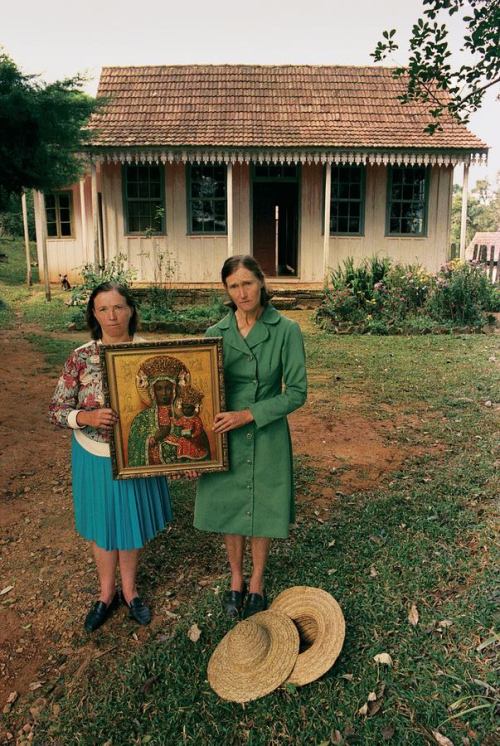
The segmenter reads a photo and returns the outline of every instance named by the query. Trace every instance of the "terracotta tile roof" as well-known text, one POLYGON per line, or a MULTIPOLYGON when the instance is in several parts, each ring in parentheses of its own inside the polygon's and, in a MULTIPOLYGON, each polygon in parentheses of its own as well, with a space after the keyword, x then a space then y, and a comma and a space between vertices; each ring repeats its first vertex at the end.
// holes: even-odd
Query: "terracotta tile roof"
POLYGON ((395 98, 403 89, 402 82, 393 78, 391 68, 330 66, 189 65, 185 66, 107 67, 102 70, 98 95, 111 97, 105 111, 93 119, 92 126, 98 128, 92 144, 102 147, 153 146, 241 147, 344 148, 380 148, 483 149, 488 147, 463 126, 448 121, 444 132, 429 136, 422 131, 429 119, 422 104, 401 105, 395 98))

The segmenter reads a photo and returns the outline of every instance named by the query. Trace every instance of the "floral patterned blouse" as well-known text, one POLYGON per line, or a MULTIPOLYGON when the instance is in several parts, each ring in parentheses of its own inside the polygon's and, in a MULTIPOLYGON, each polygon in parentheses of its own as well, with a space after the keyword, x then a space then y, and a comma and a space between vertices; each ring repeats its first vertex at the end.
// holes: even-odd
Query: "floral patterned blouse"
MULTIPOLYGON (((103 431, 89 426, 79 426, 76 419, 79 410, 94 410, 105 406, 99 352, 101 341, 92 340, 73 351, 66 361, 49 406, 49 418, 52 423, 61 427, 68 427, 74 430, 76 439, 86 450, 96 455, 109 456, 110 452, 109 448, 110 432, 103 431)), ((145 340, 135 335, 132 341, 140 342, 145 340)))
POLYGON ((92 452, 101 455, 109 455, 109 445, 110 433, 88 426, 78 426, 76 419, 78 412, 82 410, 94 410, 104 406, 104 400, 99 352, 100 342, 92 340, 73 351, 66 361, 49 406, 49 419, 56 426, 74 428, 78 440, 83 447, 92 452))

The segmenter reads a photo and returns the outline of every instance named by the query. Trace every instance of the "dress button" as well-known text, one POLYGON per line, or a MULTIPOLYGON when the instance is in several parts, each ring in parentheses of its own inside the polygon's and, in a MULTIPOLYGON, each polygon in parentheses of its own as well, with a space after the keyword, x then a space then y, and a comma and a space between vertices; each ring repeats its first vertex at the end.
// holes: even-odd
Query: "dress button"
POLYGON ((257 379, 254 379, 253 382, 254 385, 257 385, 258 382, 257 379))
POLYGON ((252 355, 248 355, 248 360, 251 361, 253 360, 253 356, 252 355))
POLYGON ((249 484, 247 484, 247 489, 251 490, 249 489, 251 489, 251 485, 249 484))
POLYGON ((248 438, 246 439, 252 439, 252 433, 248 432, 246 437, 248 438))
POLYGON ((247 459, 247 463, 250 464, 252 464, 252 460, 251 459, 247 459))
POLYGON ((246 515, 249 516, 251 516, 251 512, 249 511, 247 511, 246 515))

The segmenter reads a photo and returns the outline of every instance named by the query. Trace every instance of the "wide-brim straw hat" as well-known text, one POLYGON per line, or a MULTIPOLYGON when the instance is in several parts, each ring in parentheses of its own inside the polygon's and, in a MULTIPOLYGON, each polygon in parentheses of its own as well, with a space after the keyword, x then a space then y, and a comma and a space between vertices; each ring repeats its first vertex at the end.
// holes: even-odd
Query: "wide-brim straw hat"
POLYGON ((300 651, 294 667, 286 683, 302 686, 317 679, 330 669, 340 653, 345 638, 345 622, 341 608, 335 599, 328 593, 322 589, 305 586, 295 586, 282 592, 272 603, 271 610, 282 612, 292 619, 298 629, 300 636, 300 651))
POLYGON ((242 703, 256 699, 269 693, 281 685, 290 674, 296 662, 299 650, 299 634, 297 628, 289 617, 278 611, 267 610, 256 614, 250 618, 239 623, 225 635, 211 656, 208 666, 208 680, 212 688, 222 699, 242 703))

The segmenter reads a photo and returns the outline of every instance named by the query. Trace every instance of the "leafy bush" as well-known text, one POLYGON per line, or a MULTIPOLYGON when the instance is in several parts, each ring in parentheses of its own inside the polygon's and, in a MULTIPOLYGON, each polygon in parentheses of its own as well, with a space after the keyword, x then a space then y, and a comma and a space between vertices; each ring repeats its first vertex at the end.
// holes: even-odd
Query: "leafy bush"
MULTIPOLYGON (((227 313, 227 308, 216 293, 209 304, 203 305, 190 306, 184 309, 173 309, 169 301, 163 302, 161 292, 155 292, 153 296, 157 302, 151 303, 151 291, 147 292, 145 300, 140 304, 140 314, 141 320, 148 322, 161 322, 206 321, 207 326, 217 321, 227 313)), ((162 291, 162 289, 155 288, 154 291, 162 291)))
POLYGON ((85 319, 85 308, 92 291, 99 285, 106 282, 112 282, 127 287, 129 287, 136 276, 136 269, 126 268, 127 255, 119 253, 116 257, 107 262, 104 266, 100 266, 96 269, 95 265, 90 263, 83 266, 79 270, 83 280, 81 284, 73 287, 71 291, 71 305, 76 307, 71 317, 71 322, 75 324, 77 328, 85 328, 86 324, 85 319))
POLYGON ((325 301, 318 311, 318 318, 329 317, 334 321, 349 321, 355 323, 361 323, 367 316, 371 317, 379 312, 379 307, 382 297, 379 291, 383 286, 384 279, 390 267, 390 260, 386 258, 381 259, 374 257, 367 259, 359 266, 355 266, 353 258, 350 257, 344 261, 343 266, 331 271, 331 282, 332 288, 325 289, 325 301))
POLYGON ((499 291, 493 286, 484 270, 480 265, 467 263, 459 260, 453 260, 442 267, 436 277, 436 284, 427 304, 427 309, 432 318, 445 321, 450 320, 458 324, 467 325, 479 325, 485 322, 484 311, 495 310, 499 303, 499 291))
POLYGON ((414 331, 429 332, 442 327, 448 328, 459 325, 482 326, 486 321, 485 311, 494 311, 500 307, 500 293, 491 283, 482 267, 458 261, 449 262, 435 275, 429 274, 418 265, 403 265, 384 258, 371 257, 356 267, 352 258, 345 260, 342 266, 331 272, 331 287, 326 289, 323 302, 316 314, 316 319, 319 324, 328 328, 351 330, 352 325, 360 333, 386 334, 396 331, 414 331))
POLYGON ((72 305, 82 306, 86 304, 93 290, 99 285, 105 282, 111 282, 129 287, 136 276, 136 270, 131 268, 126 268, 127 255, 123 254, 119 254, 104 265, 96 268, 94 264, 87 264, 80 268, 80 272, 83 282, 72 289, 71 294, 72 305))
POLYGON ((389 321, 405 319, 410 314, 419 313, 424 306, 434 283, 433 277, 427 273, 418 265, 402 265, 397 263, 390 266, 383 281, 375 285, 379 300, 378 307, 382 316, 389 321))

